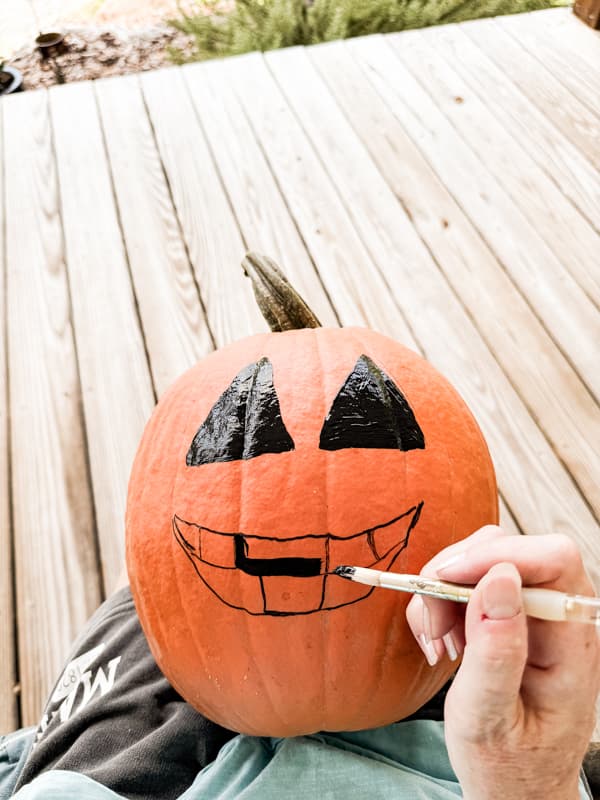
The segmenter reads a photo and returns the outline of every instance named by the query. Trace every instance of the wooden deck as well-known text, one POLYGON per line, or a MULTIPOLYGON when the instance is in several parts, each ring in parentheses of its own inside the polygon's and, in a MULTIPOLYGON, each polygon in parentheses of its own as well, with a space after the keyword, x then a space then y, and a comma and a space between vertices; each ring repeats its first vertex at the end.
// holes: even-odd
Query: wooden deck
POLYGON ((231 59, 3 98, 0 104, 1 255, 0 326, 0 607, 0 732, 34 722, 76 631, 111 588, 123 563, 123 522, 128 472, 143 426, 157 399, 176 376, 215 347, 265 328, 239 264, 247 248, 268 254, 279 262, 325 324, 373 326, 421 352, 454 383, 474 411, 487 437, 497 469, 504 525, 527 533, 566 532, 579 542, 600 591, 600 93, 600 36, 563 9, 231 59))

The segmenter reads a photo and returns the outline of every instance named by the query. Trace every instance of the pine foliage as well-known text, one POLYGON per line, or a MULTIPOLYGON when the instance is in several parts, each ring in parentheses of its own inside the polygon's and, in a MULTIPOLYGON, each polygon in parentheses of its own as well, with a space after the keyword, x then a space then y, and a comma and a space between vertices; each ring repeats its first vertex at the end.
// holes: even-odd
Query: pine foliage
POLYGON ((174 27, 193 36, 195 43, 195 52, 191 58, 185 59, 180 51, 172 51, 171 56, 179 64, 184 60, 199 60, 243 53, 256 50, 262 51, 296 45, 303 45, 376 33, 383 33, 483 17, 568 5, 570 0, 237 0, 225 4, 220 0, 198 0, 198 13, 190 14, 182 12, 182 17, 170 21, 174 27))

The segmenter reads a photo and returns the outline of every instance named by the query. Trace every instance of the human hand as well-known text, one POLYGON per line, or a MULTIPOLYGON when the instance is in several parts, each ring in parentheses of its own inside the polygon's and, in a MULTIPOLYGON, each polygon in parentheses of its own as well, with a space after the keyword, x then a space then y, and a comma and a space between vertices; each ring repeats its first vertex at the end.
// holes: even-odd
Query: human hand
POLYGON ((575 543, 563 535, 511 536, 495 526, 486 526, 466 539, 443 550, 422 569, 422 575, 476 586, 466 609, 457 603, 414 596, 407 607, 407 621, 431 664, 448 652, 450 657, 464 655, 461 665, 447 695, 445 709, 446 740, 451 763, 461 784, 464 800, 529 800, 538 796, 548 800, 577 800, 578 773, 594 727, 595 701, 600 685, 600 644, 595 627, 579 623, 553 622, 525 617, 521 602, 521 583, 585 596, 594 594, 575 543))

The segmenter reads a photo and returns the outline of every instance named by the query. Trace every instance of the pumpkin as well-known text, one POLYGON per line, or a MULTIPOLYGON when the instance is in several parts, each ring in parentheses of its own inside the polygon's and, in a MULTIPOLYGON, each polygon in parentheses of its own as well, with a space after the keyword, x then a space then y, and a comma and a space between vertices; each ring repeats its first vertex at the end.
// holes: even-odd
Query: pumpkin
POLYGON ((456 667, 447 658, 430 668, 404 619, 408 595, 351 582, 331 573, 340 564, 415 574, 440 549, 497 520, 497 490, 488 448, 472 415, 453 387, 422 357, 384 335, 362 328, 323 329, 268 258, 246 257, 244 264, 253 279, 262 310, 276 332, 253 336, 216 351, 182 375, 162 397, 144 431, 131 473, 126 518, 128 573, 139 617, 156 662, 174 687, 194 707, 217 723, 242 733, 281 737, 327 730, 352 730, 381 726, 411 715, 441 688, 456 667))

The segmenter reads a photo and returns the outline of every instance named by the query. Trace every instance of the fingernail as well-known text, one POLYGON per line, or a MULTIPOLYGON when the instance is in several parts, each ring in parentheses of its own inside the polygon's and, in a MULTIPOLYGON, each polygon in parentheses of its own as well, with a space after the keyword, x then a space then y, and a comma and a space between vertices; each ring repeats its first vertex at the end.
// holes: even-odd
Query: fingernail
POLYGON ((425 640, 428 644, 432 642, 432 636, 431 619, 429 609, 426 602, 423 600, 422 624, 423 628, 423 633, 425 640))
POLYGON ((456 565, 465 560, 466 555, 465 551, 454 555, 440 564, 436 566, 436 572, 438 573, 456 565))
POLYGON ((484 614, 491 619, 509 619, 517 615, 522 608, 521 587, 521 578, 513 564, 503 563, 494 566, 485 578, 482 588, 482 606, 484 614))
POLYGON ((442 639, 446 648, 447 654, 451 661, 456 661, 458 658, 458 654, 457 650, 452 633, 453 632, 449 632, 443 636, 442 639))
POLYGON ((433 667, 438 663, 439 658, 433 643, 432 641, 427 641, 424 634, 420 634, 418 641, 421 648, 426 658, 429 665, 433 667))

